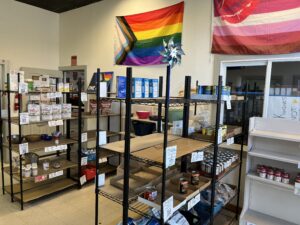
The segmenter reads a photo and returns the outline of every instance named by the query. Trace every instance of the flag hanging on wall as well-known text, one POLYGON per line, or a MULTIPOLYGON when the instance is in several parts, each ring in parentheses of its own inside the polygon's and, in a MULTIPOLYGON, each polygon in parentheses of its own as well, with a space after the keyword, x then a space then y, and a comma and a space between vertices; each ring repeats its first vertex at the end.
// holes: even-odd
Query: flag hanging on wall
POLYGON ((115 63, 118 65, 131 65, 140 66, 149 65, 166 64, 162 61, 164 57, 160 54, 164 49, 163 40, 168 41, 172 38, 176 44, 181 44, 182 34, 182 28, 184 8, 184 2, 165 8, 149 12, 127 16, 117 16, 116 21, 115 50, 115 63))
POLYGON ((300 0, 214 0, 214 20, 213 41, 212 52, 222 54, 249 55, 261 55, 284 54, 300 52, 300 0))

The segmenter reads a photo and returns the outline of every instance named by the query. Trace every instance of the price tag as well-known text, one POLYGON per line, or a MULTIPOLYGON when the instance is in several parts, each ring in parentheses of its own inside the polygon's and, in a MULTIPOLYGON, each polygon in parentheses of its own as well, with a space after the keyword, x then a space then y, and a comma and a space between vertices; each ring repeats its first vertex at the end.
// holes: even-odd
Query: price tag
POLYGON ((226 102, 226 106, 227 110, 231 110, 232 108, 231 103, 231 99, 227 99, 226 102))
POLYGON ((189 201, 187 206, 189 211, 191 209, 196 205, 196 204, 200 202, 201 199, 200 194, 200 193, 197 195, 189 201))
POLYGON ((81 166, 84 166, 88 164, 88 157, 82 157, 81 160, 81 166))
POLYGON ((103 145, 107 144, 107 138, 106 131, 99 131, 99 145, 103 145))
POLYGON ((222 133, 222 128, 219 128, 218 133, 218 144, 221 144, 223 142, 222 133))
POLYGON ((81 186, 85 184, 87 182, 86 175, 84 175, 80 177, 80 182, 81 186))
POLYGON ((61 92, 56 92, 55 95, 56 98, 62 98, 63 96, 61 92))
POLYGON ((250 222, 246 222, 246 225, 257 225, 255 224, 250 222))
POLYGON ((29 152, 29 150, 28 143, 21 143, 23 144, 19 144, 19 149, 20 155, 23 155, 29 152))
POLYGON ((19 92, 20 94, 24 94, 28 93, 28 83, 19 83, 19 92))
POLYGON ((294 193, 295 195, 299 195, 300 197, 300 183, 297 183, 296 181, 295 186, 294 193))
POLYGON ((193 152, 192 155, 191 159, 191 163, 202 161, 203 161, 204 155, 203 151, 199 151, 201 152, 193 152))
POLYGON ((169 146, 171 147, 167 147, 166 150, 166 168, 168 168, 174 165, 175 165, 176 160, 177 146, 169 146))
POLYGON ((163 213, 164 211, 163 216, 164 222, 166 222, 173 214, 173 196, 170 197, 170 198, 166 200, 163 204, 163 213))
POLYGON ((20 113, 20 125, 30 124, 29 123, 29 113, 20 113))
POLYGON ((82 133, 81 136, 81 140, 82 144, 83 142, 87 142, 88 138, 88 137, 87 133, 82 133))
POLYGON ((49 179, 52 179, 56 177, 64 175, 63 174, 63 170, 62 170, 60 171, 59 171, 49 174, 49 179))
POLYGON ((81 93, 81 101, 84 102, 88 101, 87 94, 88 93, 82 92, 81 93))
POLYGON ((98 176, 98 187, 101 187, 105 185, 105 174, 104 173, 99 175, 98 176))

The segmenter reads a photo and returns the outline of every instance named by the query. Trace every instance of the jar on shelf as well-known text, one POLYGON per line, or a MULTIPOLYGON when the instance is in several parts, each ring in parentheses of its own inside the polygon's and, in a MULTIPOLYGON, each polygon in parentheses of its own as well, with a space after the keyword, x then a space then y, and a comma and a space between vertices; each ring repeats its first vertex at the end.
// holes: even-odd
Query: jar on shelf
POLYGON ((279 182, 281 182, 282 178, 282 172, 280 170, 276 170, 274 174, 274 181, 279 182))
POLYGON ((267 174, 267 172, 266 168, 262 166, 259 171, 259 177, 264 178, 266 178, 267 174))
POLYGON ((269 180, 273 180, 274 178, 274 170, 270 168, 267 170, 267 179, 269 180))
POLYGON ((191 176, 191 184, 194 185, 198 185, 200 181, 200 176, 199 172, 195 171, 192 171, 191 176))
POLYGON ((286 172, 284 172, 283 171, 282 176, 281 182, 285 184, 289 184, 290 182, 290 174, 286 172))

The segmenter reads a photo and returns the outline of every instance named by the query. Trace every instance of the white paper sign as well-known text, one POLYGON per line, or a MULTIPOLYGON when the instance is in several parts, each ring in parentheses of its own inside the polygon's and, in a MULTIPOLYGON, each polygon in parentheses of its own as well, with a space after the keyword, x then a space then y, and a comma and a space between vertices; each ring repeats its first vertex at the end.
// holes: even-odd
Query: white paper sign
POLYGON ((62 170, 60 171, 59 171, 49 174, 49 179, 52 179, 56 177, 64 175, 63 174, 63 170, 62 170))
POLYGON ((228 138, 227 141, 227 145, 231 145, 234 144, 234 137, 230 138, 228 138))
POLYGON ((104 173, 99 175, 98 176, 98 187, 101 187, 105 185, 105 174, 104 173))
POLYGON ((82 133, 81 136, 81 140, 82 144, 83 142, 87 142, 88 138, 88 134, 86 133, 82 133))
POLYGON ((51 120, 53 121, 48 121, 48 125, 49 127, 62 126, 63 124, 63 120, 51 120))
POLYGON ((28 83, 19 83, 19 92, 20 94, 24 94, 28 93, 28 83))
POLYGON ((231 100, 229 98, 226 102, 226 106, 227 110, 231 110, 232 108, 231 104, 231 100))
POLYGON ((296 181, 295 186, 294 193, 295 195, 299 195, 300 197, 300 183, 297 183, 296 181))
POLYGON ((87 182, 86 175, 84 175, 80 177, 80 182, 81 186, 85 184, 87 182))
POLYGON ((29 113, 20 113, 20 125, 29 124, 29 113))
POLYGON ((98 97, 107 97, 107 82, 100 82, 100 88, 99 86, 100 90, 100 96, 98 97))
POLYGON ((173 196, 170 197, 170 198, 166 200, 163 204, 163 213, 164 211, 163 216, 164 222, 166 222, 173 214, 173 196))
POLYGON ((58 146, 53 146, 45 147, 44 149, 46 153, 56 151, 66 150, 68 146, 66 145, 56 145, 58 146))
POLYGON ((81 93, 81 101, 84 102, 88 101, 87 94, 88 93, 82 92, 81 93))
POLYGON ((284 119, 295 120, 299 121, 300 119, 300 97, 282 96, 269 96, 268 105, 268 117, 271 118, 279 118, 284 119))
POLYGON ((171 147, 167 147, 166 150, 166 168, 168 168, 174 165, 175 165, 176 159, 177 150, 177 146, 169 146, 171 147))
POLYGON ((23 155, 29 152, 29 150, 28 143, 21 143, 23 144, 19 144, 19 149, 20 155, 23 155))
POLYGON ((106 131, 99 131, 99 144, 100 146, 103 145, 107 144, 107 138, 106 131))
POLYGON ((84 166, 88 164, 88 157, 82 157, 81 160, 81 166, 84 166))
POLYGON ((197 195, 189 201, 187 206, 188 210, 192 209, 196 204, 200 202, 201 199, 200 194, 200 193, 197 195))
POLYGON ((203 161, 204 155, 203 151, 199 151, 201 152, 193 152, 192 155, 191 159, 191 163, 202 161, 203 161))
POLYGON ((223 142, 222 135, 222 128, 219 128, 218 135, 218 144, 221 144, 223 142))

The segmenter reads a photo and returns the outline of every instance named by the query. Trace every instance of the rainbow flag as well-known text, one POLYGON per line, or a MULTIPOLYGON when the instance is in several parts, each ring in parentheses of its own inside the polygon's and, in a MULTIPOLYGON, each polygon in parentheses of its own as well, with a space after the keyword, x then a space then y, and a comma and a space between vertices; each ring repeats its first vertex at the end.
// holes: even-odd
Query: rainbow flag
POLYGON ((213 41, 212 52, 221 54, 252 55, 261 54, 259 55, 282 54, 294 53, 300 51, 300 0, 214 0, 214 22, 213 41))
POLYGON ((162 61, 163 58, 159 52, 164 51, 163 40, 168 41, 173 37, 175 43, 181 43, 182 35, 182 28, 184 8, 184 2, 165 8, 149 12, 127 16, 120 16, 116 18, 115 53, 115 63, 118 65, 134 65, 138 66, 164 64, 162 61))

